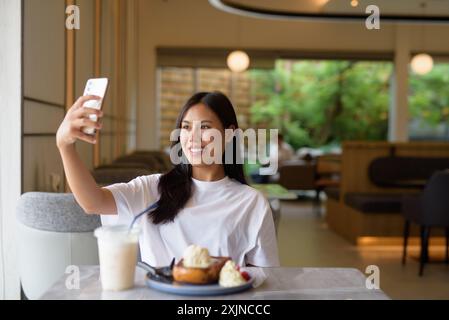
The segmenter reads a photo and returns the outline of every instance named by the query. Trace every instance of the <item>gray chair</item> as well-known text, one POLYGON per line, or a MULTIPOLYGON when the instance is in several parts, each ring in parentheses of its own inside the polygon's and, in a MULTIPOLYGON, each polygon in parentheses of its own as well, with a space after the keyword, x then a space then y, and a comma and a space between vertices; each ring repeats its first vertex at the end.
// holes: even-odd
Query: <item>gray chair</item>
POLYGON ((96 215, 87 215, 76 202, 72 194, 66 194, 35 192, 30 192, 22 195, 18 202, 17 209, 18 231, 17 235, 19 270, 21 284, 23 292, 28 299, 38 299, 59 278, 64 275, 68 266, 75 266, 99 264, 96 238, 93 235, 94 229, 100 226, 100 217, 96 215))
POLYGON ((429 260, 428 251, 429 238, 431 228, 442 228, 445 230, 446 242, 446 264, 449 264, 449 250, 448 252, 449 243, 449 170, 435 172, 429 180, 422 194, 413 196, 403 196, 402 212, 405 218, 404 235, 404 241, 402 263, 405 264, 407 251, 407 246, 410 224, 415 223, 419 225, 421 229, 421 247, 419 275, 422 276, 425 263, 429 260))

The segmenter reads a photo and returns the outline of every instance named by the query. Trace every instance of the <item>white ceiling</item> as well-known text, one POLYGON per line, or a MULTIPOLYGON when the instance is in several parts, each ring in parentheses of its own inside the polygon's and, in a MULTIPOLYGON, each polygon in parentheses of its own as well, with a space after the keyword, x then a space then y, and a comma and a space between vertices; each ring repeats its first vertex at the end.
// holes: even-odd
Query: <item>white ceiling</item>
POLYGON ((358 0, 358 7, 351 7, 351 0, 223 0, 222 2, 227 3, 241 5, 259 9, 279 11, 299 13, 315 13, 356 14, 365 15, 365 8, 369 5, 377 5, 380 9, 380 13, 386 15, 404 15, 445 16, 449 17, 449 0, 358 0))

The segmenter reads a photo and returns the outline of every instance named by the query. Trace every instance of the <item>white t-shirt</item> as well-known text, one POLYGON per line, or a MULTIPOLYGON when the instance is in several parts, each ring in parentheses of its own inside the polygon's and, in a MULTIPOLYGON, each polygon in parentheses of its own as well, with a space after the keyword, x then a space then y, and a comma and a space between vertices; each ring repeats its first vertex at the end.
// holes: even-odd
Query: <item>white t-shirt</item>
MULTIPOLYGON (((192 195, 186 205, 178 214, 173 222, 155 225, 149 220, 148 215, 142 216, 139 222, 142 228, 140 240, 141 259, 154 266, 165 266, 169 264, 174 256, 178 262, 189 245, 194 244, 207 248, 212 256, 229 256, 237 263, 243 266, 247 264, 264 267, 273 266, 279 266, 277 243, 272 213, 269 204, 263 195, 256 190, 235 180, 226 177, 218 181, 207 182, 193 179, 192 195)), ((127 183, 120 183, 105 187, 113 193, 116 204, 120 223, 129 223, 133 217, 159 199, 158 184, 160 173, 147 176, 141 176, 127 183)))

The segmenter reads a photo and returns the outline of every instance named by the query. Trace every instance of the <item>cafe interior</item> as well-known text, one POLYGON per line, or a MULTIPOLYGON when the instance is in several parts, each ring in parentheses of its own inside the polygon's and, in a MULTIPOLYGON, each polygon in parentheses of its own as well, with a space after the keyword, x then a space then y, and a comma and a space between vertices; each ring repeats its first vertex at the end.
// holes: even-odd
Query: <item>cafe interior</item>
POLYGON ((137 177, 170 171, 174 167, 169 155, 170 135, 181 107, 192 94, 201 91, 220 91, 227 95, 235 108, 241 129, 278 129, 280 134, 277 172, 269 175, 260 174, 261 164, 244 164, 247 182, 262 193, 269 202, 275 227, 281 267, 297 268, 355 268, 367 277, 374 266, 380 273, 379 287, 390 299, 449 299, 449 65, 449 0, 284 0, 280 1, 250 0, 0 0, 0 101, 0 221, 1 229, 0 298, 5 299, 39 299, 73 265, 98 265, 98 248, 94 230, 106 222, 102 217, 85 214, 71 193, 55 140, 56 132, 70 107, 83 94, 87 79, 107 78, 109 82, 103 105, 103 128, 96 134, 97 144, 76 141, 76 150, 99 186, 128 182, 137 177))

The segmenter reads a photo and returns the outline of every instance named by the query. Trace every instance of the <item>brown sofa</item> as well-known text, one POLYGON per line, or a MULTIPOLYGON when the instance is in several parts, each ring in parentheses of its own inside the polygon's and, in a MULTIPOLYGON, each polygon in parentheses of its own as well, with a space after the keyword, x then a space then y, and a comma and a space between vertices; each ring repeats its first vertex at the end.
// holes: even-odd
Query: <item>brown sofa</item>
MULTIPOLYGON (((330 228, 353 243, 363 243, 374 238, 393 238, 402 236, 404 220, 401 214, 402 195, 419 193, 426 180, 434 170, 439 170, 449 164, 449 143, 423 142, 398 143, 378 142, 344 142, 343 147, 341 177, 341 185, 339 189, 327 189, 326 214, 327 222, 330 228)), ((412 230, 412 235, 417 235, 419 230, 412 230)))

